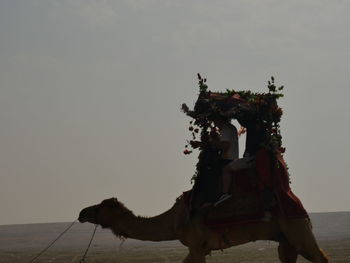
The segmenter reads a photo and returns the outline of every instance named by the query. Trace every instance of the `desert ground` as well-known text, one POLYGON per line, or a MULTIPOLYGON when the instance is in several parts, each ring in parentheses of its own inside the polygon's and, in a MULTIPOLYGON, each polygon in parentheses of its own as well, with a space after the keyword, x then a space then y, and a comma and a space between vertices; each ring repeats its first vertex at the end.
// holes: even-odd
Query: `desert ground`
MULTIPOLYGON (((165 262, 181 262, 187 252, 186 248, 177 242, 144 242, 133 240, 127 240, 123 242, 113 236, 109 230, 103 230, 99 228, 86 258, 86 263, 132 262, 165 262)), ((0 227, 0 263, 24 263, 28 262, 54 239, 67 227, 70 223, 50 223, 48 224, 6 225, 0 227)), ((320 245, 331 258, 331 262, 344 263, 350 262, 350 212, 343 212, 339 213, 323 213, 311 214, 315 233, 320 245)), ((38 259, 34 262, 72 263, 79 262, 89 242, 93 229, 93 225, 76 223, 58 242, 38 259)), ((214 262, 267 263, 278 262, 277 244, 273 242, 258 241, 224 250, 225 251, 214 251, 211 256, 207 256, 207 262, 214 262)), ((299 257, 297 262, 309 262, 299 257)))
MULTIPOLYGON (((152 246, 144 246, 142 244, 135 246, 130 246, 126 245, 121 247, 109 248, 93 247, 89 252, 86 259, 87 263, 102 263, 131 262, 139 263, 155 262, 164 263, 181 262, 187 253, 186 248, 179 244, 152 246)), ((257 263, 268 263, 279 262, 275 243, 263 242, 258 242, 232 248, 222 251, 214 251, 212 255, 207 257, 207 262, 224 263, 224 262, 257 263)), ((331 259, 331 262, 346 263, 350 263, 350 240, 342 241, 328 241, 321 241, 320 244, 327 252, 331 259)), ((79 262, 84 250, 72 249, 51 249, 41 257, 34 262, 43 262, 72 263, 79 262)), ((33 255, 40 251, 36 249, 26 249, 24 250, 12 250, 0 252, 0 263, 29 262, 33 255)), ((304 259, 299 257, 297 262, 309 262, 304 259)))

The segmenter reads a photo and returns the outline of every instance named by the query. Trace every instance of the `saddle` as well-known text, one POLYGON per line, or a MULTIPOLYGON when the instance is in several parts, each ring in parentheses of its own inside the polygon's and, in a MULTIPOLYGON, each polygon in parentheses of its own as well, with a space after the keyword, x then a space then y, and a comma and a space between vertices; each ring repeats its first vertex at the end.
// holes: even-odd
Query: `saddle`
MULTIPOLYGON (((213 204, 221 192, 221 185, 222 177, 218 175, 216 185, 211 186, 212 193, 205 195, 197 189, 193 189, 185 194, 185 196, 191 211, 195 211, 195 213, 200 213, 203 217, 205 225, 213 229, 217 230, 231 225, 244 224, 261 221, 264 214, 262 193, 259 189, 257 175, 254 168, 251 169, 243 170, 231 175, 233 179, 230 189, 231 197, 214 208, 213 204), (207 198, 209 197, 214 197, 211 199, 207 198)), ((206 193, 210 190, 206 189, 206 193)))

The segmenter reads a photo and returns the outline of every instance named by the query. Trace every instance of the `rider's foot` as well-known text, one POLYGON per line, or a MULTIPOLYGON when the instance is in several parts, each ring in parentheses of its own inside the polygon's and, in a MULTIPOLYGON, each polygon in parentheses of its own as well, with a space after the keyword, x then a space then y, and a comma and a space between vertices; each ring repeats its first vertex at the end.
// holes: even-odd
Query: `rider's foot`
POLYGON ((215 207, 218 205, 231 197, 231 194, 223 193, 225 194, 223 194, 219 197, 218 202, 217 200, 214 204, 214 208, 215 207))

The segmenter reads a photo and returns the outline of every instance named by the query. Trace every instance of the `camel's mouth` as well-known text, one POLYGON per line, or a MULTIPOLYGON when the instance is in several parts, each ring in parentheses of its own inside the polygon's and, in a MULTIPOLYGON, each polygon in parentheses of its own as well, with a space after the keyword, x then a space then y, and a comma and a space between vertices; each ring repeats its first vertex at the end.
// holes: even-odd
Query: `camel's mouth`
POLYGON ((85 208, 82 210, 81 211, 78 218, 78 221, 81 223, 89 222, 90 223, 97 224, 96 220, 97 212, 97 208, 99 208, 95 205, 96 206, 92 206, 85 208))

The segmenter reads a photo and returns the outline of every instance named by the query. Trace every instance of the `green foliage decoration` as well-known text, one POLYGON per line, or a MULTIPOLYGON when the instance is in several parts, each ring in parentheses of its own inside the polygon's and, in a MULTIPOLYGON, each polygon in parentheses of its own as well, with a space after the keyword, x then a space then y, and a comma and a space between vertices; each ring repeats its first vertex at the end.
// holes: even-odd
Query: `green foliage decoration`
MULTIPOLYGON (((286 150, 282 146, 282 138, 280 130, 280 123, 283 112, 281 108, 277 105, 277 100, 284 96, 282 92, 284 88, 283 86, 276 86, 274 76, 267 83, 268 92, 253 92, 249 90, 240 90, 228 89, 224 92, 213 92, 208 89, 207 80, 198 73, 198 79, 199 93, 198 98, 192 111, 186 104, 182 104, 181 110, 193 119, 190 122, 189 130, 191 133, 191 141, 195 141, 200 134, 201 148, 202 151, 209 147, 213 147, 210 143, 213 137, 217 136, 217 129, 214 124, 213 120, 219 117, 223 117, 229 120, 236 119, 254 118, 255 122, 268 134, 265 141, 258 147, 263 147, 272 153, 282 153, 286 150)), ((188 154, 192 153, 191 144, 189 140, 185 147, 184 154, 188 154)), ((197 171, 192 180, 198 176, 198 168, 201 164, 200 161, 197 165, 197 171)), ((201 153, 198 158, 201 160, 201 153)))

